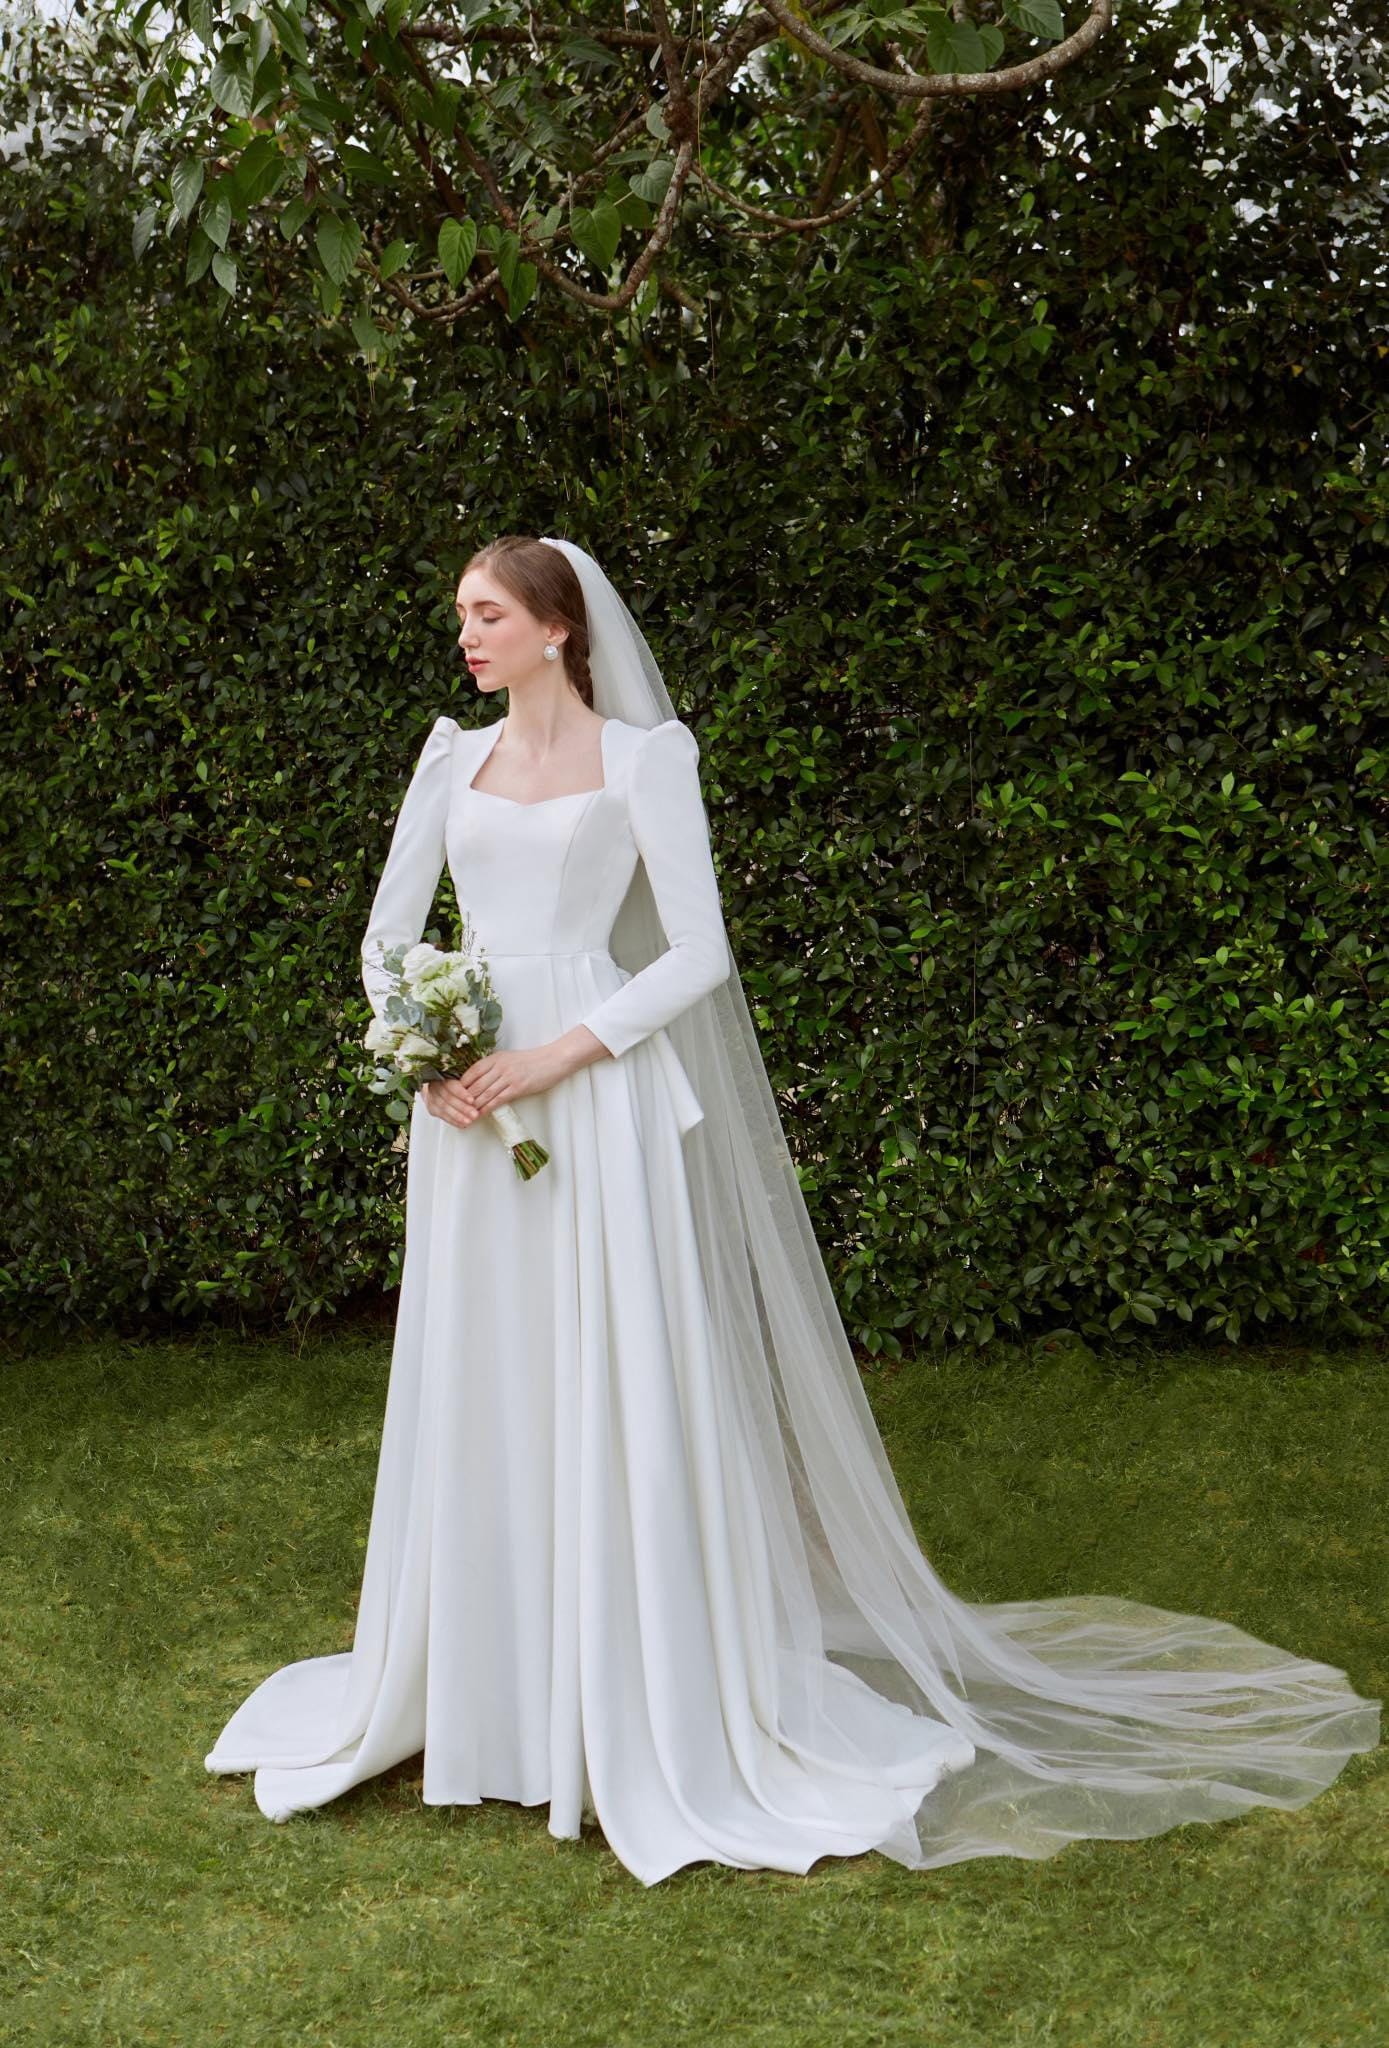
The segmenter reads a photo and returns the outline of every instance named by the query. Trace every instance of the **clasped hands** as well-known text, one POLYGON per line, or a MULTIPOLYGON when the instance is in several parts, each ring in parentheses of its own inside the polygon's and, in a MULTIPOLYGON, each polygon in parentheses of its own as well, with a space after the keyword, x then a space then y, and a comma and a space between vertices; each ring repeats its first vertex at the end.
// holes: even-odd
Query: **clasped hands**
POLYGON ((555 1042, 527 1049, 495 1049, 479 1058, 462 1075, 424 1083, 421 1090, 427 1109, 441 1119, 463 1128, 502 1105, 550 1088, 573 1071, 573 1059, 555 1042))

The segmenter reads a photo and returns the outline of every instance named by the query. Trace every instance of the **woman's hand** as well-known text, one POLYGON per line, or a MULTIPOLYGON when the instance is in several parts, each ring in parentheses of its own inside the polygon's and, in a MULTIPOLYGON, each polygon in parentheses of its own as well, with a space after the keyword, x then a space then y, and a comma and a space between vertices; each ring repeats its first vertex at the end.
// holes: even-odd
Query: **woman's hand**
POLYGON ((427 1110, 462 1129, 503 1104, 548 1089, 573 1070, 573 1062, 554 1044, 522 1050, 495 1050, 479 1059, 461 1076, 422 1083, 421 1091, 427 1110))
POLYGON ((423 1082, 420 1092, 426 1107, 434 1116, 461 1128, 475 1120, 479 1112, 468 1090, 458 1077, 423 1082))
POLYGON ((544 1092, 572 1072, 572 1063, 556 1042, 541 1046, 522 1049, 496 1049, 482 1056, 467 1069, 456 1084, 463 1087, 473 1114, 489 1114, 500 1106, 530 1095, 544 1092))

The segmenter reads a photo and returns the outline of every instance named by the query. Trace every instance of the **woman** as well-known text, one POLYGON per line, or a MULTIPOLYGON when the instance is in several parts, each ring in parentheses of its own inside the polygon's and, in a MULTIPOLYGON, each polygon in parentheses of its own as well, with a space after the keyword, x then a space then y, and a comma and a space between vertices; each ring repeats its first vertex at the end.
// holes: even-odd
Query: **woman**
POLYGON ((1359 1697, 1336 1667, 1291 1656, 1224 1622, 1098 1595, 983 1605, 954 1597, 922 1555, 870 1413, 806 1212, 724 929, 692 734, 677 718, 637 622, 591 557, 568 541, 507 536, 474 556, 459 584, 460 643, 483 693, 508 692, 508 715, 476 730, 437 720, 404 797, 363 946, 364 982, 378 1012, 387 994, 382 952, 420 938, 446 860, 505 1007, 499 1046, 456 1081, 428 1085, 411 1113, 405 1268, 354 1649, 285 1666, 238 1708, 206 1761, 210 1771, 253 1771, 260 1810, 284 1820, 423 1750, 425 1803, 548 1802, 550 1833, 573 1838, 593 1814, 615 1854, 646 1885, 698 1860, 803 1872, 820 1856, 876 1850, 917 1869, 988 1853, 1045 1858, 1076 1837, 1139 1837, 1263 1805, 1299 1807, 1378 1740, 1379 1703, 1359 1697), (525 1183, 483 1117, 512 1101, 551 1160, 525 1183))

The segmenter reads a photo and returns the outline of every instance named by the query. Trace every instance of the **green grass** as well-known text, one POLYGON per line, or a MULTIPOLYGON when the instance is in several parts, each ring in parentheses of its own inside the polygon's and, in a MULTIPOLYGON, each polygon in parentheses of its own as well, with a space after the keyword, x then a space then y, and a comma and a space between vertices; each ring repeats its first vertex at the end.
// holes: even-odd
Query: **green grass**
MULTIPOLYGON (((278 1664, 350 1646, 390 1354, 380 1327, 292 1345, 227 1341, 138 1346, 108 1340, 13 1360, 4 1372, 8 1501, 3 1527, 4 1994, 0 2041, 51 2044, 487 2044, 648 2044, 724 2040, 766 2048, 935 2047, 1332 2048, 1389 2041, 1389 1774, 1382 1751, 1354 1758, 1334 1787, 1293 1815, 1269 1810, 1136 1843, 1080 1842, 1044 1864, 994 1857, 915 1874, 878 1856, 823 1860, 805 1877, 697 1865, 648 1890, 623 1869, 594 1828, 576 1843, 549 1837, 544 1807, 423 1808, 419 1758, 283 1828, 260 1817, 248 1777, 210 1778, 201 1761, 232 1708, 278 1664)), ((1271 1641, 1342 1666, 1369 1698, 1389 1690, 1389 1580, 1384 1505, 1389 1425, 1384 1354, 1238 1351, 1096 1362, 1083 1352, 908 1364, 867 1384, 926 1550, 954 1590, 977 1600, 1102 1590, 1228 1617, 1271 1641)))

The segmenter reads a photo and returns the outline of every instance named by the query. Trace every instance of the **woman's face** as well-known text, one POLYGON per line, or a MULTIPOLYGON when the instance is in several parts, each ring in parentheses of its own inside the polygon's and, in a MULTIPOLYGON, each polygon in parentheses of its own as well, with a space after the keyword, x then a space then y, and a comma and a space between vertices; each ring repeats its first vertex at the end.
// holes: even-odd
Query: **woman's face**
POLYGON ((561 628, 547 628, 515 597, 479 567, 465 572, 458 586, 455 602, 460 627, 458 645, 479 690, 486 695, 532 678, 540 671, 556 673, 560 664, 545 659, 543 650, 548 640, 560 644, 565 636, 561 628))

